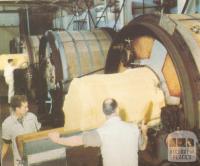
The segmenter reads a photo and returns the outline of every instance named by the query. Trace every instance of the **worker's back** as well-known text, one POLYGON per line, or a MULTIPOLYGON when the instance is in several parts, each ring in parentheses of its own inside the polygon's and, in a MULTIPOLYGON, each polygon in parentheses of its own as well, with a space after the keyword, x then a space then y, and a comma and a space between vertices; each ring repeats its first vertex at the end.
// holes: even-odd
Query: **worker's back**
POLYGON ((138 145, 139 131, 137 126, 132 124, 129 124, 125 122, 121 121, 121 120, 118 116, 108 119, 106 122, 102 127, 97 130, 101 138, 102 145, 101 148, 101 152, 103 159, 103 165, 106 166, 138 166, 138 145))

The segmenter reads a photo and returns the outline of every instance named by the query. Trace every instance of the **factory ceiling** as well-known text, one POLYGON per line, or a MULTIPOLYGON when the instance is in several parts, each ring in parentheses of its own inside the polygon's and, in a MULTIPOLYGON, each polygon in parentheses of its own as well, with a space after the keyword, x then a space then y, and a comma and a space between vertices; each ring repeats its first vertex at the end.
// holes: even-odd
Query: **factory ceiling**
MULTIPOLYGON (((77 12, 77 8, 80 11, 86 10, 88 8, 92 8, 92 7, 104 4, 106 0, 0 0, 0 12, 5 12, 16 11, 22 9, 30 9, 43 10, 45 9, 49 11, 60 9, 65 9, 63 10, 69 11, 69 13, 73 12, 73 10, 76 10, 77 12)), ((112 3, 116 1, 114 0, 110 0, 106 2, 112 3)))
POLYGON ((89 6, 90 7, 98 5, 103 4, 105 0, 0 0, 0 6, 4 6, 21 7, 27 7, 38 6, 49 6, 66 7, 71 7, 75 5, 77 5, 79 7, 85 7, 89 6))

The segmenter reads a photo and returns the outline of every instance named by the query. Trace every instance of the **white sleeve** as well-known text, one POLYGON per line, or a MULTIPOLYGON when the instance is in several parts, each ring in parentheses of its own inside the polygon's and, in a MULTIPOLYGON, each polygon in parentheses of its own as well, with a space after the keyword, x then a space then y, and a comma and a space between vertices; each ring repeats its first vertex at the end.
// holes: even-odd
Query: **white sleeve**
POLYGON ((40 130, 41 126, 41 124, 38 120, 36 115, 32 113, 31 113, 33 117, 31 118, 33 118, 35 127, 37 131, 40 130))
POLYGON ((35 123, 37 131, 38 130, 40 130, 41 126, 41 124, 38 120, 36 116, 35 123))
POLYGON ((3 123, 2 126, 2 139, 8 140, 12 140, 12 137, 10 127, 12 126, 7 125, 9 124, 3 123))
POLYGON ((85 147, 100 147, 101 145, 101 140, 99 135, 97 131, 95 130, 91 130, 93 131, 84 132, 82 136, 83 140, 83 143, 85 147))

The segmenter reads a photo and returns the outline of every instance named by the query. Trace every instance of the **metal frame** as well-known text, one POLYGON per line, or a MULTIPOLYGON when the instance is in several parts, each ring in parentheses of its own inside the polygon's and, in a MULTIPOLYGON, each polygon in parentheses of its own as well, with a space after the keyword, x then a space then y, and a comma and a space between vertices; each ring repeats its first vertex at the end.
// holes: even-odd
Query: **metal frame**
MULTIPOLYGON (((87 20, 87 16, 88 16, 89 26, 89 30, 91 30, 91 23, 93 24, 96 29, 97 27, 97 25, 96 25, 93 17, 91 13, 90 8, 88 5, 87 1, 85 0, 84 1, 84 2, 86 6, 86 14, 83 20, 83 23, 79 26, 78 24, 78 30, 81 30, 83 26, 85 21, 87 20)), ((72 23, 73 23, 74 19, 78 20, 77 17, 78 10, 79 8, 77 4, 77 0, 76 1, 76 10, 72 18, 67 26, 67 31, 72 23)))
MULTIPOLYGON (((119 19, 123 8, 124 8, 126 0, 123 0, 123 2, 119 12, 116 18, 116 16, 115 17, 115 25, 114 23, 113 29, 116 30, 117 23, 119 19)), ((114 14, 116 15, 116 13, 114 14)))
POLYGON ((163 1, 161 0, 161 4, 160 5, 146 6, 145 5, 145 0, 142 0, 142 7, 134 7, 133 5, 133 9, 142 9, 142 14, 145 14, 145 9, 152 8, 156 8, 159 7, 162 11, 163 5, 162 6, 163 1))

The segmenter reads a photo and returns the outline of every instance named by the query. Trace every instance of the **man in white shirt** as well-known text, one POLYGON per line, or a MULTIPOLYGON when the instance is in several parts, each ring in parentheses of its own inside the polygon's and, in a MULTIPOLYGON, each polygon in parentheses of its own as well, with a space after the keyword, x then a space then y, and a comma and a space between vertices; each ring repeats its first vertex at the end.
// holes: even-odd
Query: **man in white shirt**
POLYGON ((12 147, 14 159, 14 166, 20 166, 24 165, 19 154, 16 143, 16 140, 15 140, 18 135, 21 135, 29 133, 36 132, 40 129, 41 125, 38 121, 36 116, 32 113, 28 111, 28 104, 26 96, 22 95, 16 95, 11 98, 11 103, 10 103, 12 110, 12 111, 11 115, 4 120, 2 124, 2 135, 3 143, 1 151, 1 159, 2 163, 5 156, 8 150, 10 144, 12 144, 12 147))
POLYGON ((13 97, 14 95, 14 70, 17 68, 14 66, 14 62, 13 59, 8 59, 8 64, 5 66, 4 70, 4 74, 5 80, 8 86, 8 103, 10 103, 12 95, 13 97))
POLYGON ((100 147, 103 160, 103 166, 138 166, 138 149, 145 150, 147 143, 147 126, 143 123, 141 127, 141 133, 140 131, 137 125, 136 125, 122 121, 117 114, 117 110, 118 106, 116 101, 111 98, 108 99, 104 100, 103 105, 103 111, 105 115, 107 120, 103 126, 95 130, 83 133, 79 135, 66 138, 60 138, 59 133, 53 132, 55 133, 49 133, 49 137, 53 142, 64 145, 69 146, 80 146, 80 145, 97 147, 98 146, 100 147))

